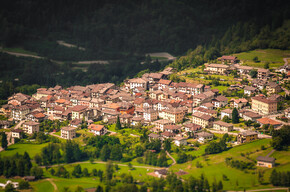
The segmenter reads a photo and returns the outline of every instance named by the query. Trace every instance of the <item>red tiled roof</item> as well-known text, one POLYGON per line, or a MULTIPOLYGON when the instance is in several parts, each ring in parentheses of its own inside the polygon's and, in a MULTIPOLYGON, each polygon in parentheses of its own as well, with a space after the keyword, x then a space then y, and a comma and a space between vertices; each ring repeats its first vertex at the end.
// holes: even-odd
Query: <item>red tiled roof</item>
POLYGON ((270 119, 266 117, 264 118, 258 119, 256 120, 262 124, 279 125, 282 124, 274 120, 270 119))

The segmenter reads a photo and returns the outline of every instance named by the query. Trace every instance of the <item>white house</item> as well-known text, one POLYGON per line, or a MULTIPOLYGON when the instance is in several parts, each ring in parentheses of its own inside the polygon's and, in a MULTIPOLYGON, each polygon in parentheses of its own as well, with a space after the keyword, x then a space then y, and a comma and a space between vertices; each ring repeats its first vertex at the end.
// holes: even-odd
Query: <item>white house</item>
POLYGON ((174 144, 178 146, 187 145, 187 138, 179 137, 175 137, 174 140, 174 144))

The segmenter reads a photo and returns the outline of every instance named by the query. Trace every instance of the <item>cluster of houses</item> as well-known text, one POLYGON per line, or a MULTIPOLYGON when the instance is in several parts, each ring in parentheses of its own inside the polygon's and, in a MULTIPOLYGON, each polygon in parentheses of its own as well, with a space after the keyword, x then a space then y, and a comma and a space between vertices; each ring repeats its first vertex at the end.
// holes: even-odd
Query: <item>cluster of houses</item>
MULTIPOLYGON (((102 135, 107 133, 106 127, 102 125, 96 125, 92 123, 101 120, 105 123, 110 124, 116 123, 118 117, 122 125, 129 126, 147 125, 153 128, 150 137, 164 139, 169 138, 173 139, 176 145, 186 145, 186 138, 194 135, 200 142, 213 138, 211 134, 201 131, 205 128, 211 128, 218 131, 227 132, 232 131, 234 128, 232 124, 221 121, 226 115, 230 120, 232 117, 232 110, 234 107, 239 109, 239 113, 242 118, 263 124, 270 124, 276 127, 281 125, 281 123, 263 116, 277 112, 277 103, 283 99, 283 98, 276 94, 280 90, 275 86, 279 84, 268 83, 273 89, 268 88, 272 94, 269 98, 262 95, 256 94, 256 87, 243 87, 246 95, 253 96, 248 99, 243 98, 235 99, 229 99, 219 93, 219 90, 213 89, 203 84, 182 82, 177 83, 168 79, 168 76, 174 72, 173 68, 169 67, 158 73, 146 73, 139 78, 128 79, 124 81, 124 85, 120 87, 112 83, 95 84, 84 86, 73 86, 65 89, 60 86, 56 86, 51 88, 39 88, 36 93, 30 96, 21 93, 17 93, 8 98, 8 104, 2 106, 1 112, 8 117, 10 121, 18 122, 25 121, 20 129, 13 130, 12 137, 20 137, 21 132, 32 134, 39 131, 39 123, 45 119, 58 120, 62 121, 69 120, 70 122, 69 126, 61 128, 61 137, 67 139, 73 139, 76 135, 76 129, 85 121, 88 125, 88 129, 96 135, 102 135), (219 115, 217 109, 221 109, 219 115), (251 102, 252 108, 248 107, 251 102)), ((215 73, 226 74, 229 69, 233 66, 239 67, 236 63, 236 58, 230 56, 219 58, 224 64, 210 64, 206 66, 206 70, 210 73, 215 73)), ((262 69, 261 75, 258 74, 258 81, 268 77, 268 72, 262 69)), ((239 73, 247 74, 251 69, 245 66, 240 66, 239 73)), ((0 121, 0 127, 10 126, 8 121, 0 121)), ((242 139, 241 142, 248 141, 242 139)))

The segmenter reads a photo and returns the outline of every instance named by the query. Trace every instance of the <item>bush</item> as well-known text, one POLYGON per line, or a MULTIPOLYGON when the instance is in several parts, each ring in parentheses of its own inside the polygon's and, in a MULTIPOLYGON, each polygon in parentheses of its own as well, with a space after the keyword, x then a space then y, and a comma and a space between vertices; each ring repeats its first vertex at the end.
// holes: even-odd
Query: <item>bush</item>
POLYGON ((30 187, 29 182, 25 181, 20 181, 19 184, 19 189, 29 189, 30 187))

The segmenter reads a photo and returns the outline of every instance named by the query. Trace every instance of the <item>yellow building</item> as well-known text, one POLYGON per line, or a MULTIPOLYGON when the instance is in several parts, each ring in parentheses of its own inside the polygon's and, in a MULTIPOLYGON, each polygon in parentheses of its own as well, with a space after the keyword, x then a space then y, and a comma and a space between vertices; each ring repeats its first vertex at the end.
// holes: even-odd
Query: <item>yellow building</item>
POLYGON ((220 64, 207 64, 205 65, 206 67, 206 69, 204 69, 210 73, 215 74, 226 74, 229 68, 229 66, 228 65, 220 64))
POLYGON ((66 139, 72 139, 76 137, 76 128, 70 127, 62 127, 61 130, 61 138, 66 139))
POLYGON ((263 114, 272 114, 277 112, 277 101, 273 100, 270 100, 265 97, 257 96, 252 98, 252 109, 257 112, 263 114))
POLYGON ((213 117, 209 115, 204 114, 199 112, 195 112, 192 114, 193 118, 193 123, 201 126, 204 128, 208 127, 209 128, 213 126, 214 117, 213 117))
POLYGON ((259 139, 258 138, 258 134, 255 132, 249 131, 245 131, 247 132, 242 132, 238 134, 237 141, 239 144, 247 142, 251 142, 251 141, 259 139))
POLYGON ((174 109, 165 110, 163 114, 164 115, 163 118, 171 121, 174 123, 178 123, 182 122, 185 114, 183 110, 177 109, 174 108, 174 109))

